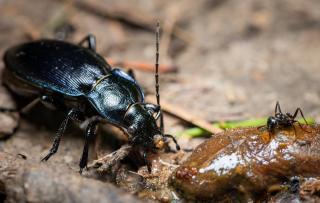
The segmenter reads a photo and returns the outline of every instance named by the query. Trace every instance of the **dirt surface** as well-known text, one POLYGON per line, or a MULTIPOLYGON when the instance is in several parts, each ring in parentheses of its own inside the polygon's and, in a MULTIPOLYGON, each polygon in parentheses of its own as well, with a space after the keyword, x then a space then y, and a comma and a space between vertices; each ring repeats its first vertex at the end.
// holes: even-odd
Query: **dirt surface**
MULTIPOLYGON (((293 112, 297 107, 301 107, 306 116, 313 116, 318 122, 320 118, 320 89, 318 83, 320 77, 319 66, 320 40, 320 2, 316 0, 305 1, 273 0, 266 1, 250 0, 245 1, 229 0, 181 0, 177 1, 161 0, 148 1, 144 0, 126 1, 97 0, 79 1, 56 0, 46 1, 36 0, 30 1, 0 0, 0 56, 9 47, 22 42, 42 38, 58 38, 73 42, 78 42, 89 33, 96 35, 98 52, 109 59, 117 61, 136 61, 153 64, 155 60, 155 41, 154 30, 156 21, 160 20, 162 28, 160 51, 160 63, 177 66, 178 70, 174 73, 161 74, 161 100, 183 109, 190 114, 198 116, 208 121, 239 120, 272 115, 276 101, 280 101, 283 111, 293 112)), ((47 152, 51 145, 53 135, 63 117, 50 111, 44 111, 38 106, 35 111, 19 120, 18 115, 12 114, 0 114, 0 133, 8 134, 15 129, 19 122, 19 128, 14 135, 0 142, 0 150, 15 156, 20 153, 35 161, 40 160, 47 152)), ((64 164, 77 172, 83 144, 83 131, 72 127, 63 139, 58 153, 50 160, 50 164, 64 164)), ((147 93, 154 95, 154 76, 152 72, 135 71, 137 79, 147 93)), ((166 116, 166 132, 174 134, 189 126, 179 119, 166 116)), ((192 149, 205 139, 194 139, 178 138, 183 149, 192 149)), ((5 92, 1 90, 0 103, 7 107, 14 107, 14 103, 5 92)), ((97 144, 92 141, 90 161, 100 156, 96 148, 97 144)), ((119 146, 119 142, 114 147, 113 142, 105 152, 110 152, 119 146)), ((177 161, 169 159, 168 164, 176 164, 177 161)), ((1 70, 4 65, 1 60, 0 66, 1 70)), ((136 188, 128 191, 137 192, 136 188)), ((130 168, 133 172, 138 170, 130 168)))
POLYGON ((84 177, 79 178, 79 175, 74 171, 64 165, 54 164, 40 165, 36 162, 28 160, 23 156, 13 156, 6 153, 0 152, 0 159, 1 163, 0 170, 0 185, 6 187, 4 188, 0 187, 1 190, 0 195, 5 188, 6 202, 113 202, 142 202, 121 190, 110 184, 100 182, 96 180, 88 179, 84 177))

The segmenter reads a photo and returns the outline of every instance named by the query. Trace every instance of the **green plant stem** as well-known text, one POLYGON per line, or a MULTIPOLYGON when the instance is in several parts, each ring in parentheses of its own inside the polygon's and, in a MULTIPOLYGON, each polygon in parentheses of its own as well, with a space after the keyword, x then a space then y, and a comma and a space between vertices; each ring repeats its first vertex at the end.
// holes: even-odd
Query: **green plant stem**
MULTIPOLYGON (((213 126, 217 127, 221 129, 229 129, 240 128, 253 127, 257 127, 266 125, 267 121, 267 118, 260 118, 256 119, 251 119, 240 121, 233 121, 221 122, 213 123, 213 126)), ((181 132, 177 133, 177 136, 197 137, 201 137, 205 136, 210 134, 204 130, 200 128, 194 127, 181 132)), ((310 124, 314 124, 315 122, 316 121, 312 118, 306 118, 307 123, 310 124)), ((302 119, 297 120, 302 124, 305 124, 304 120, 302 119)))

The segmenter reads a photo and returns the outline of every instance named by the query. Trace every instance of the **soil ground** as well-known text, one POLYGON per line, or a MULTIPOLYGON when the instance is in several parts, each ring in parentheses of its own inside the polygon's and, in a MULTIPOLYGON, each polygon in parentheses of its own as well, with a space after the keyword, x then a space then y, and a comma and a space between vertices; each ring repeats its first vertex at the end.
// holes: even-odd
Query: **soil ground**
MULTIPOLYGON (((90 0, 71 1, 57 0, 46 1, 36 0, 29 1, 9 0, 0 0, 0 56, 9 47, 22 42, 40 38, 60 38, 72 42, 78 42, 90 32, 97 37, 97 49, 100 54, 115 61, 139 61, 153 65, 155 58, 155 39, 154 30, 156 21, 159 20, 163 29, 160 50, 160 63, 177 67, 177 72, 161 74, 161 100, 183 109, 191 115, 195 115, 209 122, 217 121, 238 120, 268 116, 273 114, 276 101, 280 101, 284 112, 293 112, 297 107, 301 107, 305 115, 320 121, 320 89, 319 85, 320 47, 320 2, 316 0, 305 1, 273 0, 266 1, 250 0, 243 1, 231 0, 181 0, 177 1, 163 0, 136 0, 132 1, 90 0)), ((58 121, 47 119, 40 124, 27 117, 22 119, 19 130, 13 136, 0 142, 0 150, 13 154, 21 153, 32 159, 39 160, 49 149, 58 121)), ((83 141, 79 131, 70 130, 64 138, 58 153, 50 162, 66 164, 76 170, 82 149, 83 141)), ((147 94, 154 95, 154 76, 152 71, 148 72, 135 70, 137 79, 147 94)), ((174 117, 166 116, 166 132, 174 134, 189 126, 174 117)), ((183 147, 189 146, 191 142, 195 145, 203 140, 191 140, 179 139, 183 147)), ((10 100, 4 100, 2 95, 1 103, 10 106, 10 100)), ((1 62, 1 69, 5 65, 1 62)), ((36 115, 45 117, 41 113, 36 115)))

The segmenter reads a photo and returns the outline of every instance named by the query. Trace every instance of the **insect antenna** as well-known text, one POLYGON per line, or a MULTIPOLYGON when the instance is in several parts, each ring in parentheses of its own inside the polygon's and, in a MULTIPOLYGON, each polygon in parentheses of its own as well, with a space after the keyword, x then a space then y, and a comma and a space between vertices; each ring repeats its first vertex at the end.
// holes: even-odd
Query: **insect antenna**
POLYGON ((180 147, 177 141, 174 136, 168 134, 164 134, 164 126, 163 115, 160 104, 159 84, 159 50, 160 32, 160 25, 159 20, 156 25, 156 55, 155 70, 155 85, 156 93, 157 105, 159 106, 160 116, 160 132, 163 137, 170 138, 174 141, 177 150, 180 150, 180 147))
POLYGON ((160 25, 159 20, 156 25, 156 54, 155 71, 155 82, 156 98, 158 107, 159 105, 160 117, 160 129, 162 136, 164 132, 164 130, 163 115, 161 111, 160 101, 159 86, 159 50, 160 32, 160 25))

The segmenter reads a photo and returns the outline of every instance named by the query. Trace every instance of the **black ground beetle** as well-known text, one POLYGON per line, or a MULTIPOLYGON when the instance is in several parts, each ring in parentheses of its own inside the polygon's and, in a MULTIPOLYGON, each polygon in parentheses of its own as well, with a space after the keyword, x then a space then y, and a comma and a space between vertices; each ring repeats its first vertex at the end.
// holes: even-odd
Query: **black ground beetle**
POLYGON ((269 134, 274 134, 276 128, 280 128, 293 127, 296 135, 296 130, 294 124, 294 123, 298 123, 301 129, 307 132, 302 126, 299 121, 298 121, 295 119, 298 113, 300 113, 306 124, 308 124, 305 118, 301 109, 299 108, 298 107, 293 115, 289 113, 282 113, 280 105, 278 101, 277 102, 275 107, 275 111, 274 116, 270 116, 267 121, 267 125, 266 126, 268 130, 269 134))
MULTIPOLYGON (((96 52, 96 43, 94 35, 89 35, 81 41, 78 45, 56 40, 40 40, 23 44, 12 48, 6 51, 4 56, 5 68, 3 75, 4 84, 15 93, 29 96, 35 98, 29 106, 39 102, 67 112, 67 115, 60 126, 55 136, 52 147, 47 155, 42 160, 47 161, 51 156, 57 152, 61 138, 70 120, 81 121, 79 122, 88 121, 83 152, 79 165, 80 167, 80 172, 87 166, 88 156, 88 139, 94 135, 98 123, 105 121, 114 125, 122 129, 128 134, 129 144, 136 146, 142 150, 149 171, 151 170, 151 166, 147 159, 147 153, 151 152, 155 152, 157 148, 162 148, 167 138, 171 138, 175 142, 177 150, 181 149, 173 136, 163 133, 163 120, 160 103, 158 76, 159 44, 159 24, 157 24, 156 39, 156 62, 155 66, 156 70, 156 89, 157 105, 144 102, 144 93, 131 72, 127 73, 119 69, 112 69, 110 65, 96 52), (158 127, 156 122, 160 117, 160 127, 158 127), (88 47, 83 47, 86 42, 88 47)), ((22 111, 18 110, 1 108, 0 111, 4 112, 9 111, 22 111)))

